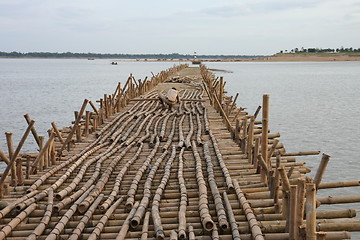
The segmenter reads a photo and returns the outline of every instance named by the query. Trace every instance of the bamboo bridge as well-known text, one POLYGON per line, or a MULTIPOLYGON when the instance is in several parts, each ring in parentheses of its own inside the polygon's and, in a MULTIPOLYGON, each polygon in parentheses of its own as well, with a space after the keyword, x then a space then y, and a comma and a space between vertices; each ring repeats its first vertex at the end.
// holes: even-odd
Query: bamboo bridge
POLYGON ((263 95, 263 103, 252 116, 236 105, 238 94, 234 97, 226 95, 224 78, 217 78, 203 65, 197 68, 179 64, 148 79, 136 80, 131 74, 124 86, 119 83, 114 93, 106 94, 98 101, 99 105, 85 99, 80 111, 75 112, 75 119, 72 126, 60 129, 53 122, 47 138, 38 135, 34 125, 35 121, 25 114, 28 127, 15 150, 12 140, 12 133, 6 133, 8 155, 0 150, 0 157, 7 166, 0 180, 0 239, 191 239, 268 239, 350 239, 350 231, 360 231, 360 222, 354 209, 320 211, 316 208, 323 204, 360 202, 360 195, 346 196, 316 197, 318 189, 359 186, 359 181, 331 183, 321 183, 322 177, 330 157, 325 154, 318 156, 321 162, 313 180, 305 174, 311 171, 301 162, 297 162, 295 157, 303 155, 318 155, 319 151, 288 153, 279 139, 280 134, 269 132, 269 95, 263 95), (157 100, 157 94, 174 86, 180 90, 181 101, 174 111, 163 109, 157 100), (40 149, 38 153, 20 153, 22 145, 31 133, 40 149), (261 110, 261 120, 257 118, 261 110))

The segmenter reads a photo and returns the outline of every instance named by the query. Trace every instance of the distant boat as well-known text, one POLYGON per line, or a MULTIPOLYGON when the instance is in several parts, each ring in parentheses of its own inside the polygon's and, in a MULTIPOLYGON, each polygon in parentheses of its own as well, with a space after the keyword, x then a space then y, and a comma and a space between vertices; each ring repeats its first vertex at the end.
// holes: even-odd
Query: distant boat
POLYGON ((119 63, 115 62, 111 62, 112 65, 117 65, 119 63))
POLYGON ((194 60, 193 59, 192 64, 197 65, 201 64, 201 61, 199 60, 194 60))
POLYGON ((95 58, 88 58, 88 60, 95 60, 95 58))

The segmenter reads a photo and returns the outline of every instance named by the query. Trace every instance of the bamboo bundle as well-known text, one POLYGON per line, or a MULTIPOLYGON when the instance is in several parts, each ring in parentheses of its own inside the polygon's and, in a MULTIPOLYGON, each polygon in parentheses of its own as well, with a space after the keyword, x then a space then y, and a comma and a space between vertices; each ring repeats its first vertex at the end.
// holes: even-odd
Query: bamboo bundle
POLYGON ((88 208, 95 200, 97 197, 102 191, 109 179, 112 172, 117 164, 125 155, 135 144, 135 142, 133 142, 133 143, 129 145, 124 149, 121 152, 118 156, 114 158, 106 169, 101 176, 94 188, 84 200, 79 204, 78 209, 79 213, 84 213, 88 208))
POLYGON ((69 221, 70 219, 76 211, 78 206, 87 196, 94 187, 93 185, 91 188, 90 188, 79 198, 77 200, 66 212, 61 218, 58 222, 53 229, 46 238, 46 240, 56 240, 57 238, 63 230, 69 221))
POLYGON ((158 157, 156 161, 153 165, 148 175, 144 185, 143 196, 139 205, 134 215, 131 220, 131 226, 134 228, 138 226, 145 213, 145 211, 149 204, 149 202, 151 195, 151 186, 157 170, 159 166, 169 151, 165 151, 158 157))
POLYGON ((156 233, 156 238, 160 240, 161 239, 165 239, 165 236, 161 222, 161 218, 159 213, 160 209, 160 203, 163 192, 164 191, 171 173, 171 167, 176 155, 176 147, 174 146, 173 145, 171 154, 166 164, 164 169, 164 173, 159 186, 158 187, 153 198, 151 211, 153 220, 154 230, 156 233))
POLYGON ((127 233, 130 226, 130 222, 132 218, 133 218, 136 211, 139 205, 139 202, 135 202, 135 203, 132 208, 130 212, 124 222, 119 233, 117 234, 116 239, 116 240, 120 240, 125 239, 127 233))
POLYGON ((160 144, 158 137, 154 148, 151 152, 146 158, 141 167, 139 168, 134 177, 127 193, 127 200, 125 205, 128 210, 132 209, 132 207, 135 201, 135 195, 138 188, 139 183, 144 173, 149 166, 150 163, 154 157, 160 144))
POLYGON ((199 192, 199 209, 201 221, 203 228, 207 231, 212 231, 214 224, 214 223, 209 212, 207 193, 207 189, 206 185, 202 171, 202 167, 201 160, 199 153, 198 153, 195 141, 192 141, 193 148, 192 146, 193 153, 196 163, 196 179, 198 184, 199 192))
POLYGON ((184 146, 185 142, 185 140, 183 130, 183 123, 184 119, 186 116, 187 115, 183 115, 180 120, 179 123, 178 132, 179 130, 179 139, 178 148, 180 149, 184 146))
POLYGON ((150 211, 146 212, 143 224, 141 238, 140 240, 147 240, 148 238, 148 232, 149 224, 150 212, 148 212, 150 211))
POLYGON ((27 237, 27 240, 33 240, 38 238, 44 231, 46 227, 49 223, 50 222, 53 208, 53 190, 51 189, 48 194, 48 201, 45 214, 44 215, 40 222, 40 224, 36 227, 32 233, 32 234, 27 237))
POLYGON ((185 140, 185 145, 188 150, 191 150, 191 138, 193 134, 194 130, 193 123, 192 114, 189 114, 189 122, 190 130, 189 128, 188 134, 185 140))
POLYGON ((11 232, 17 226, 27 217, 31 214, 32 211, 34 211, 38 204, 34 203, 29 206, 23 211, 13 219, 0 230, 0 239, 5 239, 11 232))
MULTIPOLYGON (((50 177, 60 170, 67 166, 77 159, 82 158, 83 160, 96 151, 96 149, 89 150, 93 147, 94 144, 91 144, 83 150, 78 154, 76 154, 69 158, 67 161, 63 162, 60 164, 51 169, 44 174, 39 177, 29 188, 27 191, 27 193, 31 192, 35 190, 50 177)), ((104 147, 109 144, 104 144, 103 147, 104 147)), ((58 186, 58 184, 57 183, 54 187, 58 186)), ((67 179, 63 179, 63 181, 65 180, 67 179)), ((99 149, 101 148, 100 146, 99 149)))
POLYGON ((260 228, 250 204, 249 203, 246 198, 244 194, 240 188, 240 186, 237 180, 233 178, 233 183, 235 188, 236 194, 240 202, 241 206, 244 211, 246 215, 247 220, 248 220, 252 235, 254 240, 264 240, 264 238, 262 234, 261 228, 260 228))
POLYGON ((104 194, 100 194, 92 204, 81 219, 79 223, 74 230, 68 239, 71 240, 77 240, 80 236, 86 225, 91 218, 94 213, 95 210, 100 203, 102 199, 104 196, 104 194))
POLYGON ((88 240, 94 240, 98 239, 105 226, 108 221, 110 217, 123 200, 123 198, 121 197, 112 205, 111 206, 100 219, 91 234, 88 238, 88 240))
POLYGON ((226 215, 225 208, 222 201, 221 195, 217 186, 214 174, 214 171, 212 161, 208 144, 208 142, 205 142, 203 148, 204 146, 204 155, 206 162, 207 166, 208 180, 211 191, 213 196, 217 214, 218 218, 218 221, 219 225, 223 231, 225 231, 229 228, 229 224, 227 220, 226 215))
POLYGON ((234 188, 231 177, 228 170, 226 165, 222 157, 222 155, 219 149, 216 138, 215 137, 212 132, 213 131, 209 131, 209 133, 218 161, 224 175, 227 186, 227 191, 231 193, 232 192, 234 192, 234 188))
POLYGON ((164 145, 162 149, 164 151, 168 149, 171 144, 173 140, 173 138, 175 134, 175 128, 177 119, 176 115, 173 120, 171 130, 169 135, 167 139, 167 141, 164 145))
POLYGON ((99 210, 105 211, 112 203, 118 194, 120 189, 120 187, 123 177, 127 171, 130 166, 132 165, 135 160, 137 160, 143 148, 143 145, 142 142, 140 146, 139 146, 137 151, 133 157, 128 161, 126 163, 122 168, 117 176, 115 180, 115 185, 114 183, 113 189, 109 196, 103 204, 99 207, 101 209, 99 210))
MULTIPOLYGON (((101 154, 89 160, 81 166, 81 167, 78 173, 70 184, 65 188, 59 192, 55 194, 56 199, 62 199, 75 189, 80 182, 83 178, 85 174, 88 167, 93 163, 99 160, 104 154, 101 154)), ((99 149, 106 146, 107 144, 103 143, 105 144, 101 144, 98 146, 94 147, 94 152, 95 152, 99 149)), ((76 165, 72 168, 76 168, 78 166, 76 165)), ((80 157, 79 161, 82 161, 80 157)), ((70 175, 70 173, 67 174, 70 175)))
POLYGON ((227 196, 226 192, 223 192, 223 196, 225 204, 229 218, 230 223, 231 227, 231 230, 233 238, 235 240, 235 239, 240 240, 240 234, 238 229, 238 225, 235 219, 235 218, 231 205, 227 196))
POLYGON ((178 216, 179 222, 178 231, 179 239, 186 239, 186 217, 187 197, 187 191, 185 183, 185 180, 183 176, 183 166, 184 164, 183 159, 184 147, 180 150, 179 157, 178 176, 178 180, 180 188, 180 193, 181 195, 180 200, 180 204, 178 216))

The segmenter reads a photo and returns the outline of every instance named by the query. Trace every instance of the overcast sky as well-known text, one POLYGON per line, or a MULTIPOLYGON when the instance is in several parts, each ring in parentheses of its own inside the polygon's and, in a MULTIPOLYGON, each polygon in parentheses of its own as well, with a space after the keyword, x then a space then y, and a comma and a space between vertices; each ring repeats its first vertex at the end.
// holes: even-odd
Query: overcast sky
POLYGON ((304 47, 335 48, 342 46, 360 48, 360 0, 354 0, 167 0, 57 0, 0 0, 0 51, 12 51, 29 52, 34 51, 57 52, 135 53, 174 53, 191 54, 195 51, 199 54, 223 54, 266 55, 275 53, 281 50, 304 47))

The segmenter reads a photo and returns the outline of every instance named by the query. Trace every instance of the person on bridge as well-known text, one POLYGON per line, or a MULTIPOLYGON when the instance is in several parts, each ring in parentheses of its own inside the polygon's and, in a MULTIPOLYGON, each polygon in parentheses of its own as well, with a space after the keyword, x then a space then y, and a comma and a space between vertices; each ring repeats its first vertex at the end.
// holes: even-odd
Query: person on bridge
POLYGON ((159 93, 159 97, 160 103, 161 103, 163 107, 167 107, 165 106, 168 105, 169 110, 173 110, 173 108, 176 103, 180 103, 179 92, 174 86, 173 88, 169 89, 166 95, 164 95, 161 93, 159 93))

